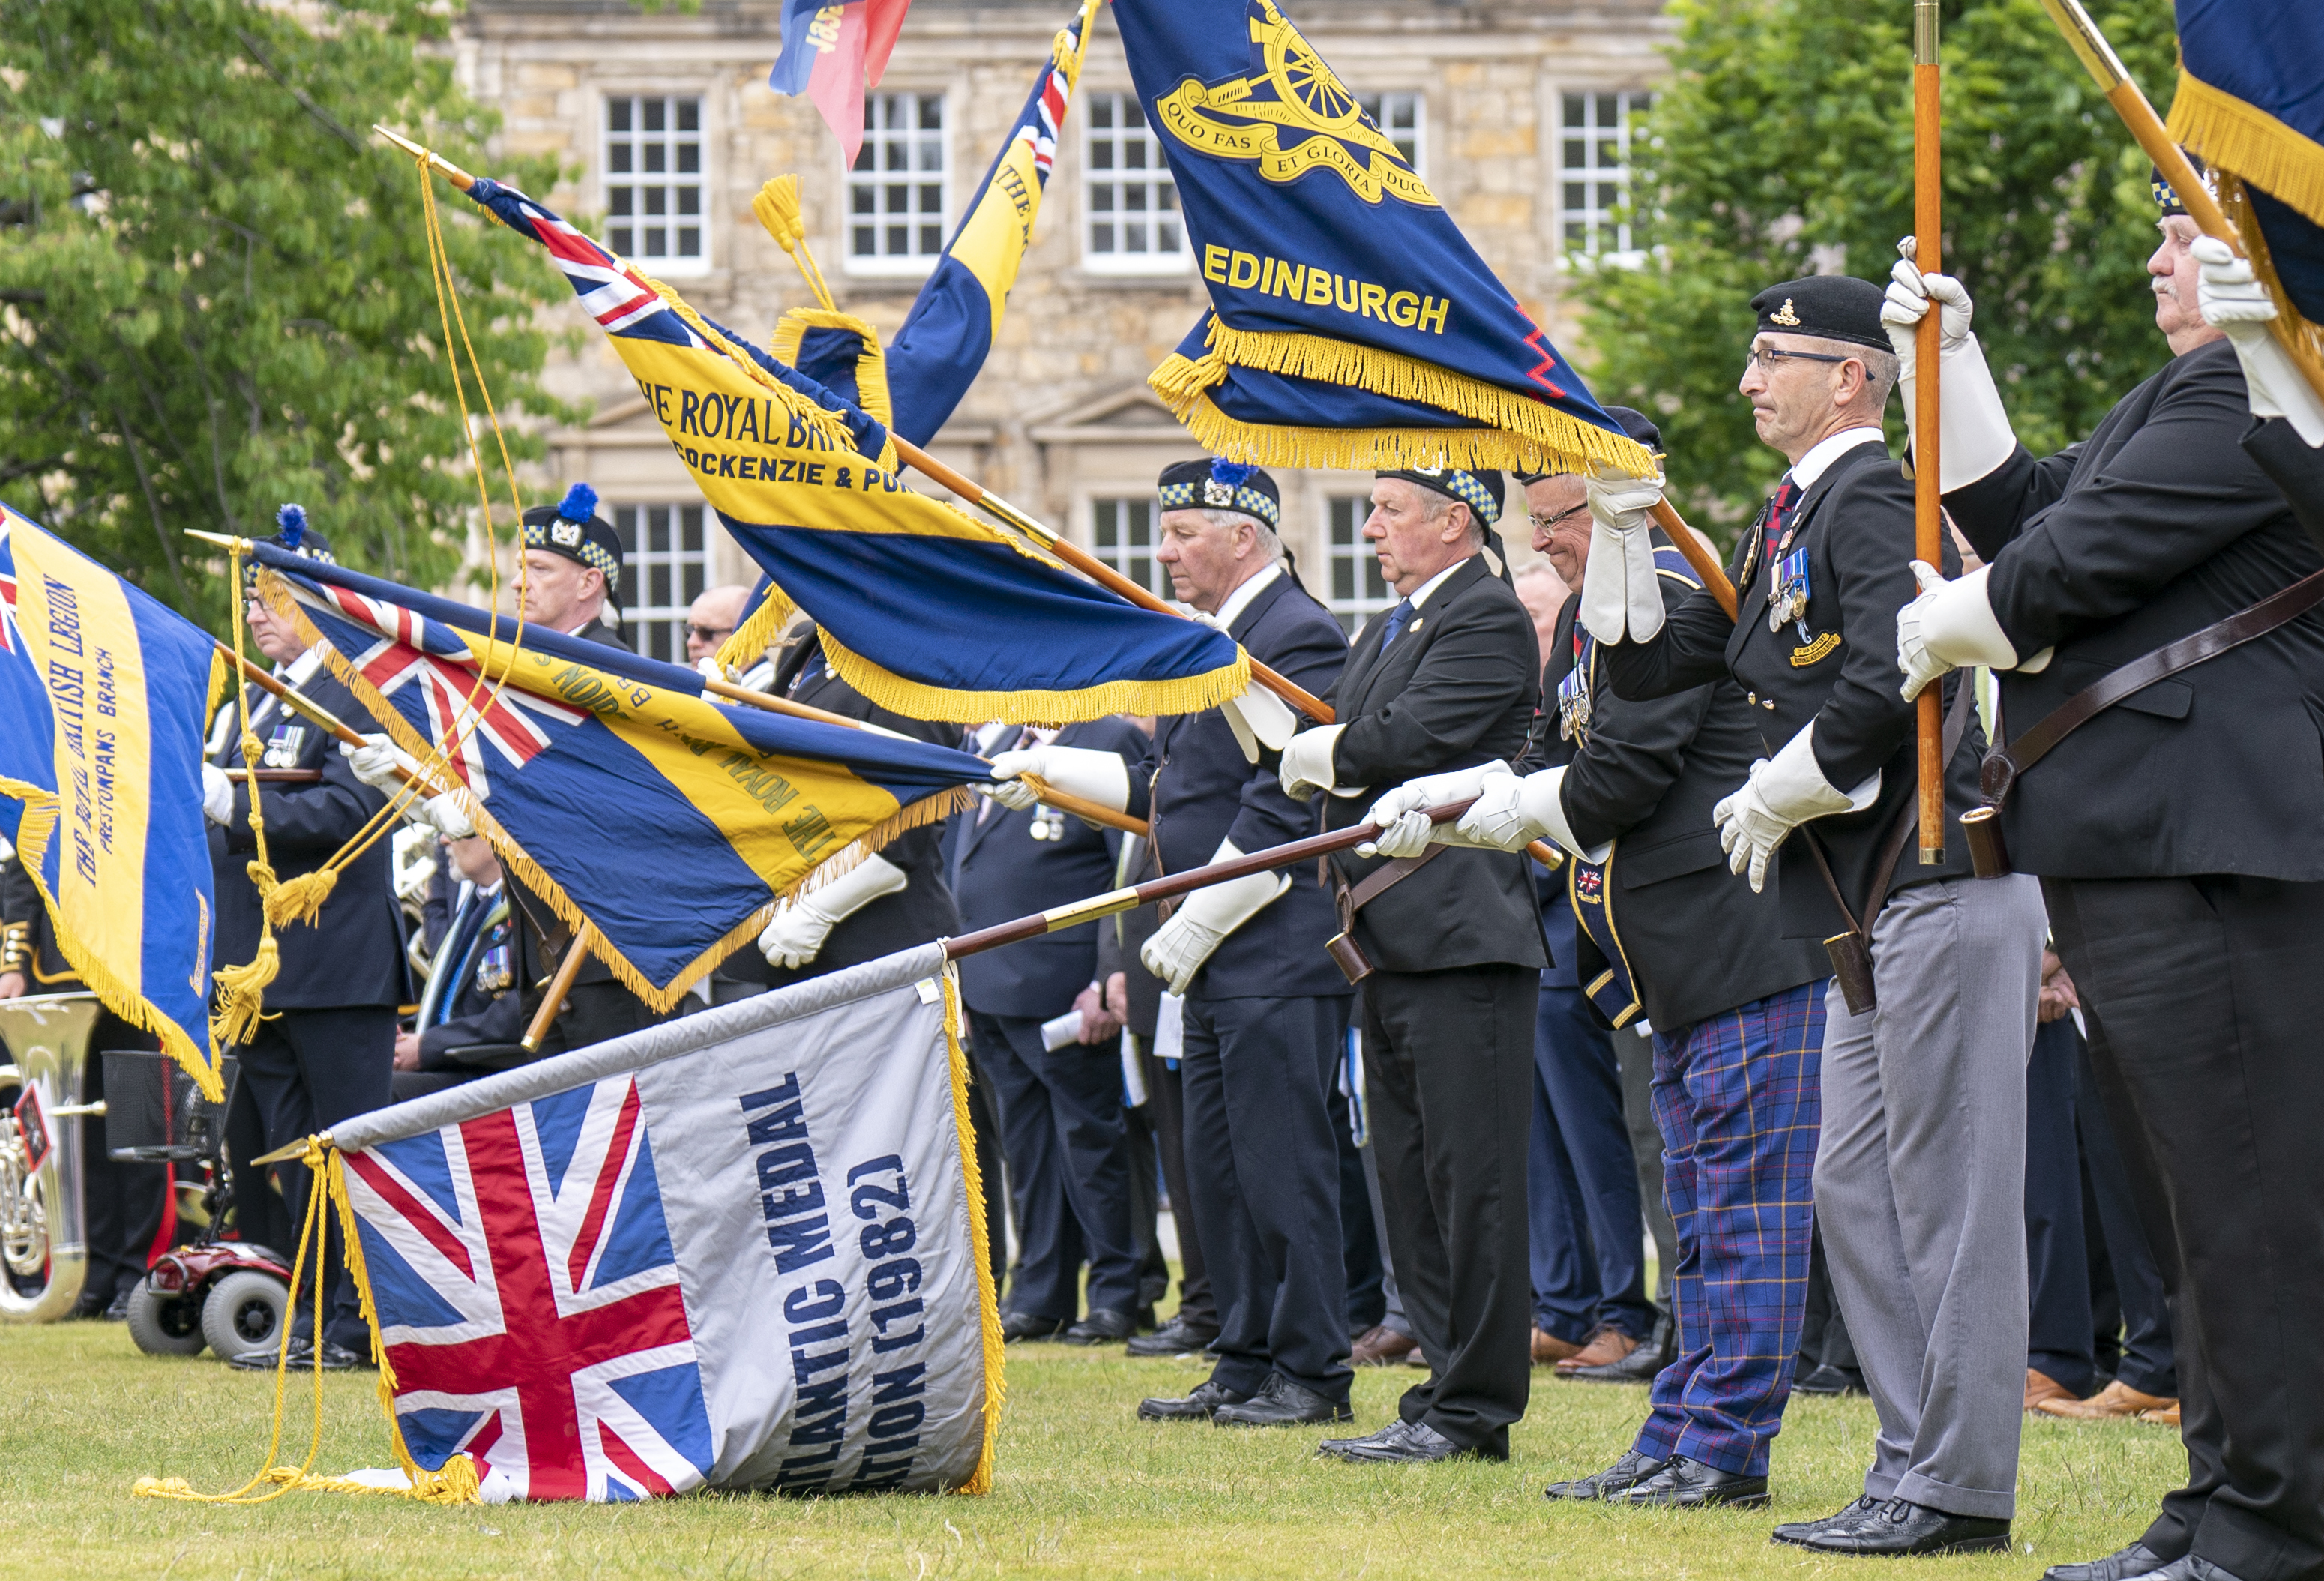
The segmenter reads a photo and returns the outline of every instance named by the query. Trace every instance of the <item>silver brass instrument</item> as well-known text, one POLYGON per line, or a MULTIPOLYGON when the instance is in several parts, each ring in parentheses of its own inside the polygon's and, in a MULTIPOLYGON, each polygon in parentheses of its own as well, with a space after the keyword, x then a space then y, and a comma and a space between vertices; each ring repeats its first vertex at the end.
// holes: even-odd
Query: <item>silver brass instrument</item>
POLYGON ((103 1008, 95 994, 81 992, 0 1000, 0 1322, 46 1322, 68 1317, 80 1296, 87 1271, 81 1116, 98 1110, 81 1102, 88 1045, 103 1008), (27 1144, 13 1112, 28 1087, 33 1089, 51 1135, 48 1154, 36 1171, 28 1169, 27 1144))

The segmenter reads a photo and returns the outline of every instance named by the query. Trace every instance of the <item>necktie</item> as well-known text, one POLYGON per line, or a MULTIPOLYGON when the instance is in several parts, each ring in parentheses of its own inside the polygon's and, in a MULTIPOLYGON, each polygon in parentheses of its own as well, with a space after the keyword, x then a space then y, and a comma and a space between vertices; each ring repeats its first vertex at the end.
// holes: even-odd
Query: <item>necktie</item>
POLYGON ((1392 610, 1386 625, 1381 643, 1382 651, 1391 645, 1414 613, 1414 606, 1410 599, 1406 599, 1392 610))
POLYGON ((1799 492, 1791 475, 1787 473, 1772 500, 1765 547, 1767 555, 1772 557, 1784 532, 1789 524, 1793 509, 1799 492))

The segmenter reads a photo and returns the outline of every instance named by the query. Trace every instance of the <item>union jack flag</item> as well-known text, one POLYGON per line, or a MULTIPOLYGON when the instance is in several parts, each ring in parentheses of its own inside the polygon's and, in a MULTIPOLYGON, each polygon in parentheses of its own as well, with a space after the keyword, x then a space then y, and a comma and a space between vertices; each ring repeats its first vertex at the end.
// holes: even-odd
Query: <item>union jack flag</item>
POLYGON ((309 583, 288 577, 292 594, 364 680, 403 710, 398 694, 409 686, 424 712, 424 727, 430 741, 445 749, 450 769, 480 798, 491 795, 487 745, 510 766, 520 769, 552 745, 551 738, 535 715, 571 727, 591 716, 480 673, 470 648, 457 633, 403 606, 331 584, 309 583))
POLYGON ((432 1472, 456 1452, 471 1455, 488 1493, 517 1499, 620 1501, 683 1492, 704 1482, 715 1458, 702 1378, 634 1078, 625 1075, 552 1095, 440 1130, 342 1154, 381 1341, 393 1374, 396 1419, 415 1462, 432 1472))
MULTIPOLYGON (((12 560, 0 560, 0 651, 17 653, 16 623, 17 583, 12 560)), ((0 556, 5 556, 5 533, 0 531, 0 556)))
POLYGON ((480 177, 467 194, 508 227, 531 238, 547 250, 576 291, 583 306, 608 334, 663 341, 681 346, 702 347, 706 344, 638 271, 561 217, 513 188, 480 177))

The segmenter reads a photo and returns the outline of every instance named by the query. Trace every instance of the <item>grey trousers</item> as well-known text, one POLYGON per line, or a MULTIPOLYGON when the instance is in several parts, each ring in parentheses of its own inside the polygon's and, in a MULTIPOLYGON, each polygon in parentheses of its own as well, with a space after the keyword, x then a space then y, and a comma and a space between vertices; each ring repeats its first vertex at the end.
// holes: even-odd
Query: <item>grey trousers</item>
POLYGON ((1899 1497, 1957 1515, 2004 1519, 2014 1516, 2028 1324, 2028 1282, 2024 1209, 2025 1073, 2034 1035, 2045 917, 2037 879, 2017 875, 1995 880, 1941 879, 1897 891, 1873 928, 1877 1008, 1852 1017, 1835 981, 1828 992, 1822 1067, 1822 1131, 1814 1172, 1816 1208, 1833 1285, 1879 1418, 1879 1432, 1864 1490, 1874 1498, 1899 1497))

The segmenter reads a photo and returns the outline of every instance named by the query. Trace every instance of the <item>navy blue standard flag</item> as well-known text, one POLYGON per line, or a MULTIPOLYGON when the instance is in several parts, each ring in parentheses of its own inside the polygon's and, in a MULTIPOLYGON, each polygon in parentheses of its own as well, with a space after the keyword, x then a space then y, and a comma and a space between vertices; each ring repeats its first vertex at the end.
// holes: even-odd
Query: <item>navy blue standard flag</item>
POLYGON ((1113 7, 1139 95, 1168 161, 1213 308, 1150 382, 1206 448, 1259 464, 1353 468, 1408 465, 1651 470, 1651 458, 1598 405, 1576 373, 1466 241, 1431 189, 1273 0, 1116 0, 1113 7))

